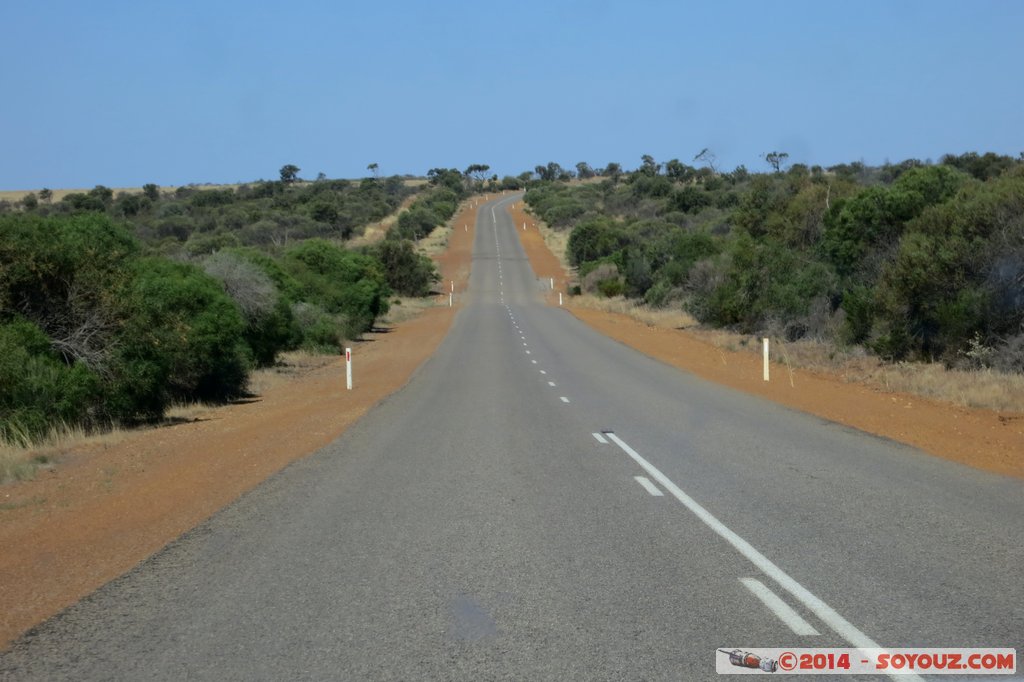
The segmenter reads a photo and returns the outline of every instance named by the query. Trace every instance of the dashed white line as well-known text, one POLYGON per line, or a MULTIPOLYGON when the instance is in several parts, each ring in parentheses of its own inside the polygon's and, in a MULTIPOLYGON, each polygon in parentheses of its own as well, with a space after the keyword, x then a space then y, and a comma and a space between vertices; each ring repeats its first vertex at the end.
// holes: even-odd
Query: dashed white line
POLYGON ((531 351, 529 350, 525 350, 524 352, 529 355, 530 353, 531 355, 531 351))
MULTIPOLYGON (((882 649, 882 647, 844 618, 831 607, 804 587, 741 537, 726 526, 702 506, 680 489, 675 483, 647 461, 614 433, 607 433, 607 438, 617 445, 638 464, 656 481, 717 534, 725 540, 759 569, 794 597, 836 633, 855 647, 863 649, 882 649)), ((919 675, 901 673, 900 677, 889 675, 895 679, 904 680, 923 680, 919 675)))
POLYGON ((538 361, 536 360, 531 360, 532 364, 538 364, 538 361))
POLYGON ((568 403, 570 402, 569 398, 565 397, 566 396, 561 396, 560 399, 563 403, 568 403))
POLYGON ((541 375, 545 375, 548 373, 544 370, 539 370, 541 375))
POLYGON ((555 387, 556 385, 556 383, 552 381, 549 381, 547 382, 550 387, 555 387))
POLYGON ((753 578, 740 578, 740 582, 757 597, 781 620, 797 635, 819 635, 820 633, 778 596, 761 582, 753 578))
POLYGON ((652 496, 663 496, 662 491, 653 484, 650 480, 643 476, 634 476, 634 479, 652 496))

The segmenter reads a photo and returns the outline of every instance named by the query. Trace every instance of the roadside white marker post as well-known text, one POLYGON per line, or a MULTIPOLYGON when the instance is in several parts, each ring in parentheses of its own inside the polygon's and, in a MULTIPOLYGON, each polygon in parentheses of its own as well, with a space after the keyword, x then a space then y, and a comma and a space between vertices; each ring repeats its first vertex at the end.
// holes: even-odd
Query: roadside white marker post
POLYGON ((554 290, 554 284, 553 277, 550 277, 549 280, 551 290, 554 290))
POLYGON ((449 295, 449 307, 452 307, 453 305, 453 295, 451 292, 449 295))
POLYGON ((454 282, 455 281, 451 280, 451 291, 453 294, 454 290, 454 282))
POLYGON ((559 292, 559 306, 562 306, 563 304, 563 296, 562 292, 559 292))
POLYGON ((352 356, 351 348, 345 348, 346 368, 346 380, 347 390, 352 390, 353 386, 352 371, 352 356))
POLYGON ((769 380, 769 338, 763 338, 763 380, 767 383, 769 380))
POLYGON ((525 221, 523 224, 523 230, 526 231, 527 227, 527 225, 525 221))

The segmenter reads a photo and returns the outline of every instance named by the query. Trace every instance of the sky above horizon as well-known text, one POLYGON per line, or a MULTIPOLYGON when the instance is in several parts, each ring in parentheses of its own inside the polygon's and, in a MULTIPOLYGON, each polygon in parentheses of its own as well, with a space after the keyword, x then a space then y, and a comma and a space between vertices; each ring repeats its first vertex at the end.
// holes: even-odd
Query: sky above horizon
POLYGON ((275 179, 282 164, 296 164, 302 177, 366 177, 368 164, 377 163, 382 174, 424 175, 429 168, 488 164, 494 173, 514 175, 554 160, 569 169, 582 160, 598 168, 612 161, 634 169, 643 155, 688 162, 708 147, 723 169, 767 170, 764 152, 788 152, 790 162, 826 166, 860 160, 871 165, 974 151, 1017 155, 1024 151, 1024 39, 1024 3, 1009 0, 864 2, 629 2, 528 0, 512 3, 333 2, 257 3, 239 1, 158 3, 107 1, 91 3, 37 1, 4 3, 0 120, 5 136, 0 164, 0 189, 119 187, 275 179))

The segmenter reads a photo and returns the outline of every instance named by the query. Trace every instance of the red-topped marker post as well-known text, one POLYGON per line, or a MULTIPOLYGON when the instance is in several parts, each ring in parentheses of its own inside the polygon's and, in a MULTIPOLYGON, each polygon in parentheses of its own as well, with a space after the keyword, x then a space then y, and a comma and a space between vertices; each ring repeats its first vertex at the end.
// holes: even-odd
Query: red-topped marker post
POLYGON ((351 348, 345 348, 346 370, 346 380, 347 390, 352 390, 353 386, 352 373, 352 353, 351 348))

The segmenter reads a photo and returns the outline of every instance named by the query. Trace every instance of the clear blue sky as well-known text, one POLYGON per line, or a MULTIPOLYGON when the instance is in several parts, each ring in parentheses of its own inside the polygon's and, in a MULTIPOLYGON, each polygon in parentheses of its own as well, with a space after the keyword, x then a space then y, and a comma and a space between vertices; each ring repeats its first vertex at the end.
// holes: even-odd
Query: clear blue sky
POLYGON ((860 159, 870 164, 974 150, 1016 155, 1024 150, 1024 1, 684 2, 518 0, 514 2, 263 2, 9 1, 0 5, 0 75, 2 143, 0 189, 81 187, 240 181, 275 177, 282 164, 295 163, 306 177, 364 177, 367 164, 377 162, 383 174, 423 174, 430 168, 486 163, 498 174, 515 174, 553 160, 569 168, 581 160, 598 167, 614 160, 634 169, 643 154, 688 161, 705 146, 713 150, 723 168, 765 169, 763 152, 787 151, 792 162, 827 165, 860 159))

